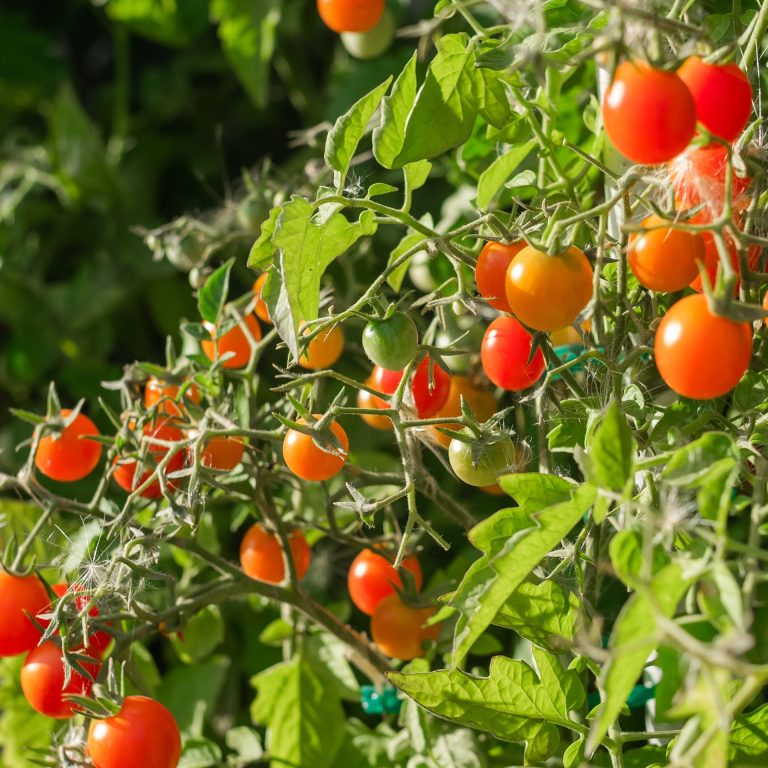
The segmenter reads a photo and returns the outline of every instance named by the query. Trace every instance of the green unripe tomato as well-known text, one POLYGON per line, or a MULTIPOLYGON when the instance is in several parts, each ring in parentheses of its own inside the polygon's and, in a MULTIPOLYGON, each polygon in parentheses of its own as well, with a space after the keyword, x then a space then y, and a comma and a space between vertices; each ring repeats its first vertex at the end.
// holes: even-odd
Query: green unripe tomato
POLYGON ((252 194, 242 200, 238 205, 236 214, 238 223, 243 229, 253 233, 258 233, 268 214, 268 206, 265 200, 259 196, 252 194))
POLYGON ((389 11, 385 9, 379 22, 373 28, 366 32, 344 32, 340 34, 342 44, 349 54, 354 57, 363 60, 376 58, 384 53, 391 45, 395 32, 394 18, 389 11))
POLYGON ((391 371, 400 371, 411 361, 416 353, 418 345, 418 332, 414 324, 408 316, 397 311, 389 318, 369 321, 363 332, 362 345, 367 355, 374 364, 391 371))
POLYGON ((449 445, 449 461, 453 470, 459 479, 469 485, 480 487, 496 484, 498 475, 508 469, 514 471, 520 468, 521 458, 518 450, 511 438, 506 438, 481 448, 477 466, 472 463, 472 444, 453 438, 449 445))

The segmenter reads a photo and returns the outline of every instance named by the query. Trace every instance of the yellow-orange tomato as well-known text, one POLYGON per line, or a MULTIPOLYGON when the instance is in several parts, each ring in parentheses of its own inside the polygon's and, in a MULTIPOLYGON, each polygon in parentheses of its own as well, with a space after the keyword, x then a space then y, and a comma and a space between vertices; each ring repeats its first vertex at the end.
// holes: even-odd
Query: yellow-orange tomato
POLYGON ((494 485, 483 486, 478 489, 489 495, 495 496, 504 495, 504 490, 497 484, 492 484, 494 485))
POLYGON ((673 292, 681 290, 691 283, 698 274, 698 264, 704 262, 705 254, 705 242, 700 234, 680 230, 668 225, 664 219, 654 215, 643 220, 640 226, 647 227, 649 231, 632 234, 629 241, 629 265, 638 282, 645 287, 655 291, 673 292))
POLYGON ((410 660, 424 655, 423 643, 428 640, 437 641, 440 630, 438 625, 427 627, 423 626, 435 613, 435 608, 412 608, 404 604, 396 592, 386 597, 378 603, 371 620, 371 635, 374 642, 382 653, 391 658, 410 660))
MULTIPOLYGON (((491 391, 484 387, 475 386, 467 376, 458 375, 451 377, 449 396, 447 400, 435 416, 442 418, 461 416, 461 397, 463 396, 478 422, 482 423, 488 420, 496 412, 497 406, 496 400, 491 391)), ((450 437, 439 431, 437 427, 429 426, 430 435, 442 446, 447 447, 451 441, 450 437)), ((457 423, 448 423, 440 427, 455 430, 459 430, 463 427, 457 423)))
POLYGON ((349 32, 367 32, 377 25, 384 11, 385 0, 317 0, 317 6, 320 17, 329 28, 338 33, 349 32))
POLYGON ((478 293, 487 300, 489 305, 501 311, 511 312, 505 293, 505 285, 506 273, 510 263, 516 254, 526 246, 525 242, 506 244, 494 242, 488 242, 483 247, 478 257, 475 269, 475 277, 478 293))
MULTIPOLYGON (((242 438, 235 436, 214 436, 207 440, 200 454, 200 461, 204 467, 222 471, 228 471, 234 469, 240 462, 244 453, 244 442, 242 438)), ((189 461, 193 461, 194 451, 193 446, 188 446, 189 461)), ((191 431, 187 434, 194 439, 195 432, 191 431)))
MULTIPOLYGON (((365 390, 358 390, 357 397, 357 407, 368 409, 387 409, 390 407, 387 401, 365 390)), ((370 426, 376 429, 383 430, 393 430, 393 425, 391 420, 388 416, 372 414, 361 414, 362 420, 370 426)), ((370 377, 364 382, 368 386, 373 386, 370 377)))
MULTIPOLYGON (((78 413, 69 425, 56 434, 49 434, 40 438, 35 455, 35 466, 43 475, 60 482, 74 482, 87 476, 98 464, 102 451, 102 444, 90 438, 99 436, 99 431, 95 424, 83 413, 78 413)), ((66 419, 72 413, 71 409, 62 409, 61 416, 66 419)))
POLYGON ((512 312, 525 325, 536 330, 555 331, 573 323, 581 311, 585 308, 592 296, 592 269, 584 253, 573 245, 561 254, 551 256, 528 245, 515 256, 509 266, 506 276, 506 297, 512 312))
MULTIPOLYGON (((163 413, 173 416, 186 416, 187 412, 183 402, 178 403, 180 386, 168 383, 151 375, 146 383, 144 393, 144 406, 149 409, 156 405, 159 413, 163 413)), ((183 400, 197 404, 200 404, 200 393, 198 388, 193 382, 184 392, 183 400)))
POLYGON ((334 325, 330 330, 321 332, 310 341, 305 352, 299 359, 299 363, 302 367, 312 370, 317 370, 331 367, 340 357, 344 348, 344 337, 340 326, 334 325))
MULTIPOLYGON (((289 429, 285 436, 283 446, 283 457, 288 468, 299 478, 310 481, 321 481, 330 479, 339 473, 346 463, 349 447, 348 439, 345 430, 335 421, 330 424, 331 430, 338 440, 342 447, 342 453, 330 453, 317 446, 311 436, 295 430, 289 429)), ((300 419, 298 423, 305 424, 304 420, 300 419)))
POLYGON ((252 343, 241 326, 245 325, 254 342, 258 342, 262 337, 260 325, 253 315, 248 315, 242 319, 241 323, 233 327, 217 339, 215 326, 211 323, 203 323, 211 336, 211 341, 201 341, 202 351, 212 361, 216 360, 218 348, 218 357, 220 358, 229 353, 233 354, 223 364, 223 368, 232 369, 244 368, 250 361, 252 353, 252 343))
POLYGON ((262 273, 256 280, 253 285, 252 290, 256 297, 256 303, 254 311, 258 318, 262 320, 263 322, 271 324, 272 322, 269 312, 268 306, 262 298, 262 292, 267 279, 267 273, 262 273))
POLYGON ((580 332, 575 326, 569 326, 549 333, 551 344, 555 347, 574 345, 583 345, 584 341, 583 334, 588 334, 591 329, 591 319, 588 318, 580 324, 580 332))
MULTIPOLYGON (((263 525, 256 523, 249 528, 241 542, 240 553, 241 566, 245 574, 256 580, 272 583, 281 583, 285 577, 285 570, 281 545, 278 537, 266 530, 263 525)), ((311 560, 311 549, 302 532, 294 529, 289 536, 289 546, 297 577, 303 578, 309 567, 311 560)))
MULTIPOLYGON (((765 310, 768 311, 768 294, 767 292, 763 300, 762 305, 765 310)), ((764 324, 768 325, 768 317, 767 317, 763 319, 764 324)))

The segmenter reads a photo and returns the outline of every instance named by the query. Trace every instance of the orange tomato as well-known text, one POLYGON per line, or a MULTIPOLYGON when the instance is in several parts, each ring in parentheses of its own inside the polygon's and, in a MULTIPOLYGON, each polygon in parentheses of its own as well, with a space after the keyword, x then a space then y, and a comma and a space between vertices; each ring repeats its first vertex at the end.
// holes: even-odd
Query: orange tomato
MULTIPOLYGON (((349 443, 345 430, 335 421, 329 426, 343 448, 341 454, 327 452, 316 445, 312 437, 296 430, 290 429, 286 433, 283 444, 283 457, 288 468, 299 478, 310 481, 322 481, 330 479, 339 473, 346 463, 349 449, 349 443)), ((298 423, 306 423, 301 418, 298 423)))
POLYGON ((423 643, 428 640, 437 641, 440 631, 439 625, 424 627, 425 622, 435 614, 435 608, 412 608, 404 604, 397 593, 393 593, 379 602, 371 618, 371 636, 380 651, 388 657, 403 660, 410 660, 424 655, 423 643))
POLYGON ((377 25, 384 11, 385 4, 384 0, 317 0, 317 6, 320 17, 329 28, 338 33, 349 32, 367 32, 377 25))
POLYGON ((334 325, 329 330, 321 332, 310 341, 305 352, 301 356, 298 362, 301 366, 310 370, 317 370, 331 367, 340 357, 344 348, 344 337, 340 325, 334 325))
MULTIPOLYGON (((379 409, 388 409, 390 406, 387 401, 371 393, 364 390, 358 390, 357 395, 357 406, 360 408, 370 409, 374 408, 379 409)), ((393 430, 393 425, 391 420, 388 416, 371 414, 360 414, 363 421, 373 428, 381 430, 393 430)), ((370 376, 365 382, 367 386, 373 386, 370 376)))
MULTIPOLYGON (((60 482, 74 482, 86 477, 98 464, 102 451, 101 444, 91 439, 100 434, 95 424, 82 413, 78 413, 74 420, 66 427, 56 434, 49 434, 39 439, 34 460, 35 466, 45 476, 60 482)), ((64 419, 72 413, 71 409, 62 409, 61 415, 64 419)))
MULTIPOLYGON (((207 440, 200 454, 200 461, 203 467, 221 471, 229 471, 235 468, 240 462, 244 453, 244 442, 241 437, 233 436, 214 436, 207 440)), ((188 452, 189 462, 193 460, 194 453, 193 446, 188 446, 188 452)), ((189 431, 188 436, 192 438, 196 436, 196 431, 189 431)))
MULTIPOLYGON (((180 386, 168 383, 151 375, 145 384, 144 397, 145 408, 149 409, 158 404, 157 412, 175 416, 188 416, 184 403, 178 403, 180 386)), ((200 403, 200 393, 198 387, 193 383, 185 389, 183 400, 198 404, 200 403)))
POLYGON ((475 277, 477 289, 480 295, 487 300, 489 305, 501 311, 512 312, 506 298, 505 287, 506 272, 512 259, 526 246, 526 242, 519 242, 508 244, 504 244, 492 241, 485 244, 478 257, 475 269, 475 277))
MULTIPOLYGON (((249 528, 241 542, 240 553, 241 567, 250 578, 270 583, 281 583, 285 578, 285 570, 280 542, 277 536, 267 531, 262 524, 256 523, 249 528)), ((311 561, 311 549, 301 530, 293 530, 289 535, 289 546, 297 577, 302 580, 308 569, 311 561)))
POLYGON ((270 324, 272 323, 269 312, 268 306, 262 298, 262 292, 268 276, 267 273, 263 273, 253 282, 252 290, 256 297, 256 303, 254 311, 258 318, 264 322, 270 324))
MULTIPOLYGON (((402 590, 403 586, 400 574, 393 566, 392 562, 382 555, 370 549, 364 549, 355 557, 349 569, 347 581, 350 597, 355 606, 364 613, 371 616, 380 602, 398 589, 402 590)), ((418 559, 414 556, 409 556, 402 561, 401 567, 412 574, 417 590, 421 588, 423 580, 422 572, 418 559)))
MULTIPOLYGON (((466 401, 478 422, 483 423, 492 417, 497 409, 497 403, 493 393, 486 388, 475 386, 467 376, 457 375, 451 377, 450 389, 447 401, 435 415, 442 418, 461 416, 461 396, 466 401)), ((447 447, 451 441, 450 437, 439 431, 438 427, 430 426, 428 430, 432 437, 442 446, 447 447)), ((458 423, 450 423, 440 427, 459 431, 463 427, 458 423)))
POLYGON ((243 329, 244 325, 255 343, 263 337, 260 326, 254 315, 248 315, 218 339, 216 335, 216 327, 211 323, 205 321, 204 325, 211 336, 211 341, 201 341, 201 346, 205 355, 212 361, 222 357, 229 353, 233 354, 222 364, 225 369, 237 369, 246 367, 251 359, 253 349, 251 341, 243 329))

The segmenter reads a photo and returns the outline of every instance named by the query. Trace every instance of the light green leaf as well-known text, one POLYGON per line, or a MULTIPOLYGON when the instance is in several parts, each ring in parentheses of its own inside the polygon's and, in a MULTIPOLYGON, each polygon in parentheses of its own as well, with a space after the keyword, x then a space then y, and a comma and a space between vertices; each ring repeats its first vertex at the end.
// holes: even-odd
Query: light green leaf
MULTIPOLYGON (((470 567, 452 597, 451 605, 460 611, 454 638, 454 664, 460 664, 478 638, 493 621, 502 606, 538 564, 570 531, 581 519, 594 501, 596 491, 590 485, 576 487, 571 498, 542 508, 534 506, 502 510, 476 526, 469 534, 472 543, 485 554, 470 567)), ((502 481, 509 481, 509 474, 502 481)))
POLYGON ((669 557, 663 548, 656 546, 650 547, 651 561, 651 573, 644 573, 646 561, 646 548, 644 547, 643 536, 640 531, 627 528, 618 532, 610 541, 609 552, 611 563, 618 577, 630 588, 636 589, 644 582, 644 578, 653 576, 669 563, 669 557))
POLYGON ((735 718, 731 729, 729 750, 730 760, 739 765, 765 766, 765 757, 768 752, 768 703, 746 714, 735 718))
POLYGON ((386 183, 376 182, 370 186, 365 197, 369 199, 374 197, 389 194, 397 191, 398 187, 386 183))
POLYGON ((345 700, 356 702, 360 702, 360 687, 354 672, 349 664, 347 645, 328 633, 322 632, 313 635, 305 639, 305 650, 307 663, 311 664, 327 688, 335 690, 339 697, 345 700))
POLYGON ((477 186, 477 207, 482 210, 487 210, 498 192, 527 156, 536 144, 533 139, 521 145, 513 147, 497 158, 480 176, 477 186))
POLYGON ((720 432, 709 432, 699 438, 688 443, 673 454, 663 471, 663 477, 666 482, 680 486, 692 486, 702 481, 722 459, 739 460, 738 451, 732 439, 727 434, 720 432))
POLYGON ((422 187, 426 183, 432 168, 432 163, 427 160, 420 160, 406 165, 402 168, 408 188, 411 192, 422 187))
POLYGON ((261 0, 255 3, 250 0, 213 0, 211 7, 211 17, 219 23, 218 34, 225 54, 242 85, 255 105, 259 107, 265 107, 268 101, 270 65, 275 49, 276 31, 280 22, 282 5, 281 0, 261 0))
POLYGON ((416 73, 417 53, 415 52, 395 81, 391 93, 383 99, 380 124, 373 130, 373 147, 374 155, 379 164, 386 168, 395 168, 395 160, 403 147, 407 119, 417 94, 417 78, 416 73))
POLYGON ((231 259, 214 271, 206 281, 199 293, 198 300, 198 309, 202 318, 210 323, 217 324, 228 297, 230 273, 235 260, 231 259))
POLYGON ((180 760, 178 764, 178 768, 215 768, 221 765, 222 757, 221 750, 218 745, 207 739, 200 738, 186 740, 180 760))
POLYGON ((255 269, 264 269, 272 263, 274 254, 276 249, 272 241, 273 234, 279 217, 282 212, 282 206, 276 206, 270 210, 269 216, 262 225, 259 236, 251 248, 247 263, 248 267, 255 269))
MULTIPOLYGON (((408 251, 414 248, 424 241, 424 236, 416 232, 409 232, 402 238, 400 242, 391 253, 387 265, 389 267, 408 251)), ((387 277, 387 282, 394 291, 399 292, 411 261, 411 258, 407 258, 397 267, 390 272, 387 277)))
POLYGON ((337 187, 343 187, 346 174, 358 145, 365 133, 366 128, 392 81, 391 76, 380 85, 357 101, 345 114, 339 117, 327 137, 324 156, 327 165, 338 172, 337 187))
POLYGON ((601 421, 587 447, 586 467, 588 471, 588 476, 594 485, 615 492, 623 492, 632 479, 637 449, 637 444, 620 405, 613 401, 601 421))
POLYGON ((188 664, 195 664, 209 655, 222 641, 224 637, 224 622, 219 608, 215 604, 206 607, 189 619, 183 627, 183 639, 174 635, 172 642, 181 660, 188 664))
POLYGON ((267 726, 267 748, 274 765, 289 765, 295 768, 328 768, 335 765, 334 759, 343 739, 344 727, 344 714, 337 695, 323 683, 311 664, 301 654, 289 661, 272 667, 254 677, 251 682, 259 691, 250 709, 254 722, 267 726))
POLYGON ((156 0, 107 0, 105 11, 112 20, 125 24, 136 33, 156 42, 174 46, 188 45, 194 38, 203 33, 208 25, 208 0, 165 0, 161 3, 156 0))
POLYGON ((517 501, 519 505, 533 511, 568 500, 576 487, 575 483, 557 475, 538 473, 512 473, 500 477, 499 482, 502 488, 517 501))
POLYGON ((253 762, 259 761, 263 755, 263 748, 260 734, 255 730, 246 726, 236 726, 227 730, 225 737, 226 744, 236 755, 238 764, 243 763, 247 764, 253 762))

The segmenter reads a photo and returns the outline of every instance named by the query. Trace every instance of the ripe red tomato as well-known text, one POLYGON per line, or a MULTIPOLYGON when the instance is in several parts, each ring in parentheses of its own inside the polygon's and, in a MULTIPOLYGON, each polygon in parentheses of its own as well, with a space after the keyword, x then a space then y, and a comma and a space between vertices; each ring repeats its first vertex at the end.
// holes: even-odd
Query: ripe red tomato
MULTIPOLYGON (((368 409, 389 409, 389 403, 385 400, 365 390, 358 390, 357 395, 357 407, 368 409)), ((363 421, 373 428, 381 430, 390 430, 394 428, 391 420, 388 416, 371 414, 360 414, 363 421)), ((373 387, 370 377, 365 383, 369 386, 373 387)))
POLYGON ((573 323, 592 298, 593 278, 592 268, 583 252, 574 246, 554 257, 527 245, 512 260, 506 273, 505 286, 507 302, 513 314, 525 325, 536 330, 555 331, 573 323))
MULTIPOLYGON (((266 530, 263 525, 256 523, 249 528, 241 542, 240 553, 241 568, 250 578, 271 583, 280 583, 286 578, 281 545, 278 537, 266 530)), ((289 536, 289 545, 297 576, 299 579, 303 578, 309 567, 311 559, 311 549, 302 532, 294 529, 289 536)))
POLYGON ((426 356, 417 366, 411 382, 411 392, 414 404, 419 418, 432 418, 446 402, 450 391, 450 376, 436 363, 431 365, 429 356, 426 356), (430 368, 432 373, 432 381, 430 381, 430 368))
POLYGON ((478 291, 481 296, 487 300, 489 305, 501 311, 512 312, 507 300, 505 290, 505 283, 507 270, 512 259, 526 246, 525 242, 518 242, 507 244, 492 242, 487 242, 483 247, 478 257, 475 269, 475 278, 478 291))
POLYGON ((624 61, 616 69, 613 81, 606 93, 602 108, 603 120, 607 134, 614 145, 624 156, 636 163, 647 164, 659 164, 670 160, 684 150, 694 136, 696 125, 696 108, 689 89, 677 74, 656 69, 642 61, 624 61))
POLYGON ((141 768, 177 768, 181 753, 182 744, 178 726, 172 714, 161 704, 155 700, 144 696, 127 696, 117 715, 101 720, 92 721, 88 736, 87 749, 95 768, 136 768, 139 756, 141 768))
POLYGON ((752 110, 752 90, 747 76, 734 62, 723 65, 705 63, 702 59, 696 56, 690 56, 678 70, 677 74, 689 89, 694 101, 698 121, 712 134, 728 142, 732 142, 741 134, 747 123, 752 110))
POLYGON ((227 369, 238 369, 246 367, 251 360, 252 352, 252 344, 243 328, 243 324, 247 329, 254 342, 258 342, 263 337, 260 326, 254 315, 248 315, 242 319, 240 324, 236 325, 229 330, 220 338, 216 338, 216 327, 211 323, 205 321, 204 326, 208 331, 211 337, 211 341, 202 341, 201 346, 204 353, 212 362, 220 357, 232 352, 232 356, 222 363, 223 367, 227 369))
MULTIPOLYGON (((153 474, 154 468, 171 448, 150 443, 146 452, 142 475, 137 479, 138 462, 133 459, 116 459, 113 478, 118 485, 129 493, 140 486, 153 474)), ((147 438, 171 442, 180 441, 183 437, 181 431, 168 419, 160 419, 155 424, 149 423, 144 427, 143 432, 147 438)), ((164 470, 164 475, 169 475, 182 469, 185 462, 184 451, 177 451, 170 459, 164 470)), ((142 497, 150 499, 160 498, 162 494, 160 483, 156 480, 140 493, 142 497)), ((172 481, 167 480, 169 487, 173 489, 174 485, 172 481)))
POLYGON ((381 652, 392 659, 408 660, 425 655, 423 645, 426 640, 437 641, 440 631, 439 625, 424 627, 425 622, 436 612, 434 608, 412 608, 404 604, 396 592, 380 601, 371 618, 371 637, 381 652))
POLYGON ((318 370, 330 367, 335 364, 342 354, 344 347, 344 337, 340 325, 334 325, 330 330, 322 332, 310 341, 304 354, 300 357, 299 362, 301 366, 310 370, 318 370))
MULTIPOLYGON (((145 408, 149 409, 156 405, 158 412, 172 416, 181 417, 187 417, 188 413, 183 402, 178 402, 180 386, 168 383, 151 375, 145 384, 144 399, 145 408)), ((193 383, 184 390, 183 401, 191 402, 199 406, 200 400, 200 393, 198 387, 193 383)))
POLYGON ((515 318, 507 317, 498 317, 490 324, 485 333, 481 347, 481 361, 483 369, 490 380, 497 386, 510 391, 519 391, 531 387, 544 373, 545 363, 541 348, 537 350, 531 361, 532 337, 515 318))
MULTIPOLYGON (((321 481, 330 479, 339 473, 346 463, 349 449, 349 442, 345 431, 335 420, 331 425, 331 430, 342 446, 341 454, 327 452, 315 444, 312 437, 292 429, 287 430, 283 444, 283 457, 288 468, 297 476, 302 479, 312 481, 321 481)), ((306 423, 301 418, 298 423, 306 423)))
POLYGON ((272 325, 272 322, 267 304, 262 298, 262 292, 268 276, 266 272, 258 276, 258 277, 253 284, 252 290, 256 297, 256 303, 254 311, 258 318, 264 322, 272 325))
POLYGON ((392 395, 397 389, 403 377, 403 371, 392 371, 378 366, 374 366, 370 378, 371 386, 379 392, 385 395, 392 395))
MULTIPOLYGON (((43 475, 59 482, 74 482, 87 476, 97 465, 101 457, 102 445, 91 438, 100 434, 95 424, 85 414, 79 413, 74 420, 58 434, 48 434, 39 441, 35 455, 35 465, 43 475)), ((72 413, 71 409, 62 409, 61 414, 64 419, 72 413)))
MULTIPOLYGON (((401 576, 389 560, 381 554, 370 549, 364 549, 353 559, 348 575, 347 583, 351 600, 358 609, 367 615, 371 616, 381 601, 403 587, 401 576)), ((423 577, 421 568, 416 556, 409 556, 403 560, 401 567, 409 571, 413 576, 417 590, 422 588, 423 577)))
POLYGON ((43 583, 35 574, 23 577, 0 571, 0 657, 8 657, 27 652, 36 646, 42 634, 30 617, 35 617, 40 613, 45 613, 50 604, 50 599, 43 583))
POLYGON ((657 329, 654 347, 656 365, 662 378, 671 389, 682 396, 701 400, 715 398, 727 393, 737 384, 749 367, 752 353, 752 328, 748 322, 739 323, 713 314, 708 307, 706 297, 702 295, 690 295, 677 302, 668 310, 657 329))
POLYGON ((384 0, 317 0, 318 11, 321 18, 328 27, 337 33, 350 32, 367 32, 377 25, 384 11, 385 4, 384 0))
POLYGON ((61 649, 53 641, 48 641, 30 651, 25 661, 20 674, 21 687, 25 697, 30 705, 40 713, 48 717, 60 719, 70 717, 75 714, 72 702, 63 699, 67 694, 86 696, 90 693, 94 678, 98 675, 100 665, 85 662, 81 665, 92 677, 87 677, 74 670, 71 671, 69 682, 65 685, 64 661, 61 649))
MULTIPOLYGON (((494 395, 486 387, 476 386, 467 376, 455 375, 451 377, 449 396, 436 415, 438 417, 456 417, 461 416, 461 396, 465 400, 478 422, 483 423, 496 413, 497 405, 494 395)), ((437 443, 445 447, 451 442, 451 438, 439 431, 437 427, 430 426, 428 430, 437 443)), ((444 428, 456 430, 462 429, 459 423, 440 425, 444 428)))
MULTIPOLYGON (((207 440, 200 454, 200 459, 202 466, 219 471, 232 471, 240 462, 244 454, 244 442, 242 438, 235 436, 214 436, 207 440)), ((192 462, 194 458, 194 447, 190 445, 187 449, 188 462, 192 462)), ((189 430, 188 436, 193 439, 197 434, 195 430, 189 430)))
POLYGON ((698 263, 705 263, 705 241, 700 234, 683 231, 668 225, 663 219, 655 215, 645 218, 641 224, 650 231, 633 234, 629 240, 629 265, 638 282, 645 287, 657 291, 673 292, 681 290, 698 277, 698 263))

